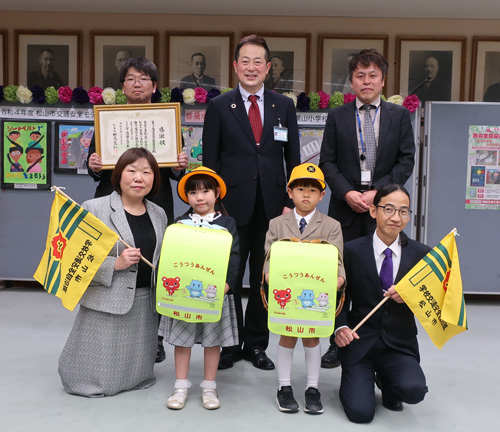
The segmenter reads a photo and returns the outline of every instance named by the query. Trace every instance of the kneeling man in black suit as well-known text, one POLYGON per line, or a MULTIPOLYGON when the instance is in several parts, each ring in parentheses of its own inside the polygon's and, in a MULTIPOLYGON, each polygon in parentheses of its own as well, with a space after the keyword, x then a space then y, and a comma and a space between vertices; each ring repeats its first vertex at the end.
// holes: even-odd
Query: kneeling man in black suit
POLYGON ((376 228, 374 233, 346 243, 344 250, 344 261, 347 281, 346 304, 336 320, 335 341, 339 348, 339 357, 342 368, 340 399, 346 414, 351 421, 357 423, 367 423, 372 421, 375 411, 375 382, 382 391, 382 403, 385 408, 395 411, 403 410, 403 403, 416 404, 423 400, 427 390, 425 377, 419 363, 420 359, 414 315, 392 286, 397 282, 430 251, 429 247, 410 239, 402 232, 410 218, 410 196, 404 188, 395 184, 389 184, 379 189, 370 208, 370 216, 376 220, 376 228), (352 329, 385 297, 391 298, 355 332, 351 334, 352 329))

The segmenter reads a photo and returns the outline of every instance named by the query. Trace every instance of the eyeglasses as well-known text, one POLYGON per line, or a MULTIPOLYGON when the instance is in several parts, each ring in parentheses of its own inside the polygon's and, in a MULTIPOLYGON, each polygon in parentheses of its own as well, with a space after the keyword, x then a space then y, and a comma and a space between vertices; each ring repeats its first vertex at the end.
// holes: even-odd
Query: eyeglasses
POLYGON ((387 216, 392 216, 397 212, 399 212, 399 216, 403 219, 407 219, 411 216, 412 211, 406 208, 398 209, 392 206, 384 206, 378 205, 375 207, 383 209, 383 213, 387 216))
POLYGON ((137 78, 133 77, 129 77, 124 80, 124 81, 126 85, 132 86, 137 82, 141 85, 145 85, 149 83, 147 82, 153 81, 149 78, 145 77, 139 77, 137 78))

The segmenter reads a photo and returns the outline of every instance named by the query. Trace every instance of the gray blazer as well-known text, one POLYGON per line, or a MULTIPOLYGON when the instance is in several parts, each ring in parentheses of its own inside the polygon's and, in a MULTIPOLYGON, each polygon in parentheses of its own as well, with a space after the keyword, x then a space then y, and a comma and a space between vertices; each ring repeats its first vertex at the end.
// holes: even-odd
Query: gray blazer
MULTIPOLYGON (((273 243, 284 238, 297 238, 301 240, 313 240, 318 239, 327 241, 338 248, 339 254, 339 259, 338 276, 345 278, 345 272, 343 264, 343 238, 340 223, 334 219, 321 213, 317 208, 309 223, 302 234, 301 234, 293 212, 289 212, 275 218, 270 221, 269 228, 266 235, 265 246, 265 253, 269 251, 273 243)), ((269 262, 267 262, 265 272, 269 272, 269 262)))
MULTIPOLYGON (((125 248, 121 242, 117 242, 96 273, 90 285, 80 300, 80 304, 90 309, 113 314, 125 314, 130 310, 134 301, 138 267, 137 263, 124 270, 116 271, 114 269, 117 258, 125 248)), ((84 202, 82 206, 114 231, 126 242, 131 246, 135 247, 133 235, 129 226, 122 203, 121 197, 116 191, 109 195, 84 202)), ((153 258, 153 265, 158 263, 164 232, 167 226, 167 218, 164 210, 155 204, 146 200, 146 208, 156 234, 156 245, 153 258)))

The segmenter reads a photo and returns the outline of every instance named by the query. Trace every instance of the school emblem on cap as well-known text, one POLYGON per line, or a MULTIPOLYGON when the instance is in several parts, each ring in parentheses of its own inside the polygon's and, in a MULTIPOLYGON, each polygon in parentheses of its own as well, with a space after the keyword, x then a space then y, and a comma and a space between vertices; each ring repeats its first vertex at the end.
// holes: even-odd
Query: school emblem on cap
POLYGON ((311 165, 310 164, 307 168, 307 171, 313 173, 316 171, 315 167, 311 165))

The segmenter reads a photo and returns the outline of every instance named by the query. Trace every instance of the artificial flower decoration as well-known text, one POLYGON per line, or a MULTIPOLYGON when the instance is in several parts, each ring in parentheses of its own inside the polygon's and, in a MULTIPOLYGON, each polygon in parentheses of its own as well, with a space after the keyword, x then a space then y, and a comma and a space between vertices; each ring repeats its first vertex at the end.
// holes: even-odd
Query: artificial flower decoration
POLYGON ((168 87, 166 87, 160 90, 161 95, 160 102, 163 103, 169 103, 171 100, 171 96, 172 92, 170 88, 168 87))
POLYGON ((48 104, 53 104, 59 101, 59 96, 58 91, 52 86, 50 86, 46 88, 44 94, 45 94, 45 98, 48 104))
POLYGON ((80 104, 84 104, 89 102, 89 97, 87 91, 82 87, 78 87, 73 90, 73 100, 78 103, 80 104))
POLYGON ((112 105, 116 103, 116 92, 113 88, 109 87, 108 87, 102 90, 102 99, 105 105, 112 105))
POLYGON ((229 91, 234 90, 232 88, 228 87, 221 89, 221 94, 223 94, 229 91))
POLYGON ((121 89, 117 89, 115 93, 115 100, 116 104, 127 104, 127 100, 126 97, 121 89))
POLYGON ((212 88, 207 94, 206 100, 207 104, 208 102, 221 94, 221 92, 220 90, 216 88, 212 88))
POLYGON ((417 95, 413 94, 411 94, 406 97, 403 102, 403 106, 407 108, 410 112, 411 113, 415 112, 418 108, 420 104, 420 101, 417 95))
POLYGON ((190 88, 189 89, 185 89, 182 93, 183 100, 185 104, 192 105, 194 105, 195 101, 195 90, 190 88))
POLYGON ((319 108, 322 109, 328 108, 330 99, 330 95, 322 91, 319 91, 318 94, 320 98, 319 104, 319 108))
POLYGON ((314 92, 310 92, 308 96, 309 98, 309 108, 314 111, 316 111, 319 107, 320 100, 320 96, 318 93, 314 92))
POLYGON ((309 106, 310 100, 308 96, 306 96, 305 92, 302 92, 298 95, 297 100, 297 109, 302 110, 300 111, 305 111, 309 110, 309 106))
POLYGON ((45 101, 45 93, 42 87, 36 85, 31 88, 32 96, 32 101, 37 104, 43 104, 45 101))
POLYGON ((182 102, 183 100, 183 94, 182 89, 176 87, 172 89, 171 94, 171 102, 182 102))
POLYGON ((338 91, 335 91, 330 97, 330 98, 328 106, 330 108, 334 108, 340 106, 344 104, 344 96, 342 92, 338 91))
POLYGON ((103 103, 103 99, 102 95, 103 89, 99 87, 91 87, 88 92, 89 101, 94 105, 104 104, 103 103))
POLYGON ((207 101, 207 92, 204 88, 200 87, 196 87, 194 90, 195 94, 195 98, 196 102, 203 104, 205 104, 207 101))
POLYGON ((283 95, 292 99, 295 107, 297 106, 297 97, 295 93, 293 92, 284 92, 283 95))
POLYGON ((70 87, 66 86, 63 86, 58 89, 58 92, 59 100, 64 103, 70 103, 73 97, 73 92, 70 87))
POLYGON ((20 103, 26 104, 30 103, 32 100, 32 92, 28 88, 21 85, 22 86, 19 86, 17 91, 16 94, 18 99, 20 103))
POLYGON ((350 103, 356 99, 356 96, 354 94, 348 93, 346 94, 344 94, 344 104, 350 103))
POLYGON ((17 94, 18 86, 13 85, 9 85, 3 88, 3 94, 6 101, 11 102, 17 102, 17 94))
POLYGON ((387 99, 387 102, 393 103, 398 105, 402 105, 403 103, 403 97, 400 95, 393 95, 387 99))

